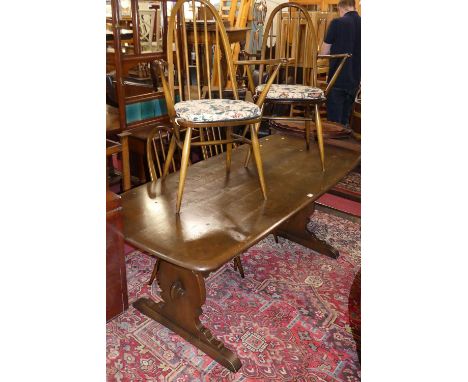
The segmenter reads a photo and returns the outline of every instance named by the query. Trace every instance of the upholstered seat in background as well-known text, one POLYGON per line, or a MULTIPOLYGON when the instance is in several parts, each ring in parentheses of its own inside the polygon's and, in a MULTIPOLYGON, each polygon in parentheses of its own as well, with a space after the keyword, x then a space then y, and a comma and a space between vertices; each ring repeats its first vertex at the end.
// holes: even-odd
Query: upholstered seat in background
POLYGON ((220 99, 202 99, 200 100, 193 100, 176 103, 174 107, 176 112, 177 118, 181 118, 188 121, 195 122, 205 122, 224 121, 249 119, 261 117, 261 109, 256 104, 240 100, 220 99))
MULTIPOLYGON (((315 87, 300 85, 276 84, 272 84, 266 98, 267 100, 274 99, 287 99, 292 100, 315 99, 325 99, 324 93, 322 89, 315 87)), ((264 88, 264 84, 257 86, 256 91, 256 95, 262 92, 264 88)))

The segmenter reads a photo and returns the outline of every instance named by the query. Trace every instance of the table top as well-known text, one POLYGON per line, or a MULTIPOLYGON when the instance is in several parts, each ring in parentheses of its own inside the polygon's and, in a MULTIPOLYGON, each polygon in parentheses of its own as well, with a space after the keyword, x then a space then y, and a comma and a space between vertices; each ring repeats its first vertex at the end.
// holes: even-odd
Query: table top
POLYGON ((305 150, 305 139, 278 134, 260 139, 268 200, 263 200, 256 169, 252 160, 247 169, 243 167, 243 161, 248 145, 233 150, 231 172, 226 176, 225 163, 225 153, 194 164, 188 168, 180 216, 175 213, 176 196, 179 177, 178 172, 169 175, 164 182, 160 180, 140 186, 122 194, 124 233, 126 241, 138 248, 169 262, 195 271, 204 272, 215 270, 262 239, 283 222, 308 205, 333 186, 357 165, 360 159, 360 152, 332 146, 325 146, 325 172, 322 172, 317 146, 312 144, 310 151, 305 150))

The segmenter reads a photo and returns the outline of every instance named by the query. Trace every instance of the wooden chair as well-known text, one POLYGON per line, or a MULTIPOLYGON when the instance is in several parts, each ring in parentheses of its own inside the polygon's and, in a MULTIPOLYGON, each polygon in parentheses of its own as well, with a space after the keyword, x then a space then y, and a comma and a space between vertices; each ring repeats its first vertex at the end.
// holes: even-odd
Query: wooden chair
MULTIPOLYGON (((154 128, 148 136, 146 144, 147 159, 150 176, 152 183, 163 176, 163 168, 168 156, 168 149, 170 145, 172 133, 172 129, 162 125, 154 128)), ((202 146, 204 159, 223 153, 222 145, 212 145, 210 146, 202 146)), ((172 173, 180 169, 181 150, 176 146, 176 151, 170 161, 168 172, 172 173)), ((239 271, 242 278, 244 278, 244 270, 241 261, 240 256, 236 256, 233 260, 234 264, 234 269, 239 271)), ((149 280, 148 285, 152 285, 158 272, 159 259, 157 259, 149 280)), ((221 132, 213 128, 204 130, 206 135, 215 137, 221 132)))
MULTIPOLYGON (((263 116, 263 120, 301 120, 305 125, 305 132, 306 148, 310 149, 310 139, 311 121, 315 121, 321 162, 323 170, 325 170, 322 125, 318 106, 326 102, 326 96, 333 85, 345 62, 349 55, 318 56, 318 47, 316 34, 311 17, 305 8, 295 3, 285 3, 277 6, 272 12, 264 29, 260 60, 252 60, 251 63, 259 63, 259 77, 260 85, 255 86, 252 73, 248 72, 249 88, 256 99, 265 91, 264 81, 265 75, 265 63, 274 59, 288 59, 288 63, 281 70, 277 76, 275 83, 271 85, 265 103, 274 106, 273 111, 282 110, 278 115, 272 114, 263 116), (317 84, 317 58, 341 58, 340 64, 333 78, 329 82, 324 92, 317 84)), ((244 54, 249 57, 248 53, 244 54)))
POLYGON ((174 6, 168 23, 167 46, 169 50, 167 56, 167 70, 168 80, 166 80, 164 62, 158 61, 169 116, 174 129, 162 177, 167 175, 176 147, 182 148, 182 155, 178 191, 176 203, 176 214, 180 211, 191 146, 225 145, 226 150, 226 171, 229 172, 230 168, 232 147, 234 142, 250 143, 254 157, 263 198, 267 197, 257 133, 262 116, 261 106, 268 90, 282 64, 282 60, 276 60, 277 68, 255 103, 239 100, 231 49, 223 23, 217 11, 208 0, 178 0, 174 6), (206 134, 200 133, 200 142, 192 142, 192 133, 194 129, 200 130, 220 127, 223 133, 222 139, 205 140, 206 134), (183 8, 186 2, 192 7, 204 6, 203 19, 197 22, 195 12, 191 12, 191 19, 187 18, 183 8), (211 82, 214 65, 217 69, 217 87, 212 86, 211 82), (231 82, 230 93, 233 99, 225 99, 225 84, 231 82), (237 126, 245 126, 243 134, 235 134, 232 129, 237 126), (180 129, 186 129, 183 143, 180 134, 180 129), (250 131, 250 139, 246 138, 247 131, 250 131), (205 85, 209 91, 202 92, 205 85), (207 98, 202 97, 203 92, 207 98), (208 22, 208 18, 214 21, 208 22), (215 53, 212 57, 213 48, 215 53))

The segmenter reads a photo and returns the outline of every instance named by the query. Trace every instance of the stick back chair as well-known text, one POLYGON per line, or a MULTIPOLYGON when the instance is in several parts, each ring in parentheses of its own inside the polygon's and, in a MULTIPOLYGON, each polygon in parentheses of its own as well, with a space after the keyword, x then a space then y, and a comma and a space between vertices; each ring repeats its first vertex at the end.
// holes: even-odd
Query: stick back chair
MULTIPOLYGON (((300 120, 305 122, 305 138, 307 151, 310 147, 310 136, 311 122, 315 120, 320 157, 323 171, 325 168, 322 126, 319 111, 319 105, 324 103, 329 92, 349 55, 318 56, 318 48, 317 37, 312 20, 307 10, 301 5, 294 3, 283 3, 274 8, 267 22, 263 36, 260 60, 251 60, 252 63, 259 63, 259 85, 255 86, 252 73, 247 71, 249 87, 255 99, 265 90, 264 79, 269 77, 265 73, 265 64, 270 60, 281 58, 288 60, 276 77, 276 81, 271 86, 265 100, 266 104, 277 106, 272 110, 285 109, 289 110, 285 115, 284 111, 278 115, 264 115, 263 120, 300 120), (317 86, 317 58, 341 58, 340 66, 324 91, 317 86)), ((244 52, 247 57, 252 56, 244 52)))
MULTIPOLYGON (((167 175, 176 146, 182 147, 182 154, 176 208, 176 213, 180 212, 191 146, 225 145, 226 149, 226 171, 230 171, 232 144, 236 142, 250 144, 254 157, 263 198, 267 197, 257 133, 262 116, 262 106, 266 93, 283 61, 277 60, 276 70, 255 103, 239 100, 231 47, 221 17, 208 0, 178 0, 174 6, 168 23, 167 44, 168 49, 167 60, 167 80, 163 61, 158 62, 169 115, 174 129, 163 173, 163 178, 167 175), (208 139, 208 134, 199 133, 200 141, 192 143, 192 133, 195 128, 200 131, 213 127, 220 128, 223 133, 222 139, 208 139), (196 9, 202 6, 204 10, 201 20, 197 21, 196 9), (232 129, 237 126, 245 126, 242 134, 235 134, 232 129), (212 86, 213 68, 216 66, 217 86, 212 86), (233 99, 225 98, 226 83, 231 83, 229 93, 233 99), (186 129, 183 142, 180 133, 180 129, 186 129), (246 138, 250 130, 250 139, 246 138)), ((246 159, 245 166, 249 165, 246 159)))

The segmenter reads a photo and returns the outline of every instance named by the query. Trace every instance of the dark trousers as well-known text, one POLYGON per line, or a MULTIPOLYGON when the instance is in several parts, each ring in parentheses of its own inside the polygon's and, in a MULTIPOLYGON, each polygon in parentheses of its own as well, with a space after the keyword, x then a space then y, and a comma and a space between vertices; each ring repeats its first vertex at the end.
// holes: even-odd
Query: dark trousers
POLYGON ((347 126, 350 122, 350 118, 352 109, 357 89, 332 88, 332 90, 328 93, 327 98, 327 119, 328 121, 340 123, 347 126))

